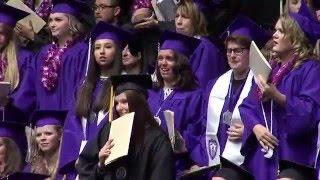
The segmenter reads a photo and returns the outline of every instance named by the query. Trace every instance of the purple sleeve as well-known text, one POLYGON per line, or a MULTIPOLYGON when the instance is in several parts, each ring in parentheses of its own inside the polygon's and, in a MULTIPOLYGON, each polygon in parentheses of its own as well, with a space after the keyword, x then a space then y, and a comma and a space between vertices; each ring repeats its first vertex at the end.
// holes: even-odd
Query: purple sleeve
POLYGON ((189 114, 188 120, 189 118, 189 121, 187 127, 182 133, 182 135, 186 141, 186 144, 188 151, 189 149, 190 157, 196 164, 201 165, 204 163, 206 156, 206 152, 204 148, 201 144, 200 140, 204 130, 202 124, 201 120, 202 106, 201 108, 202 102, 202 92, 200 91, 195 91, 190 98, 189 102, 189 106, 184 110, 189 114))
POLYGON ((305 133, 314 128, 317 127, 318 123, 320 119, 320 95, 319 97, 320 91, 319 75, 320 69, 320 63, 315 63, 305 69, 304 68, 304 73, 301 73, 301 80, 295 85, 289 88, 296 88, 299 90, 292 90, 291 93, 286 94, 286 106, 285 104, 286 115, 287 129, 289 134, 305 133))
POLYGON ((226 60, 225 60, 223 55, 220 51, 213 43, 208 40, 204 38, 203 37, 199 46, 191 57, 190 60, 190 65, 193 71, 198 79, 200 87, 204 89, 206 88, 207 84, 210 80, 218 78, 221 75, 226 72, 226 60))
POLYGON ((256 92, 257 86, 254 82, 254 80, 253 79, 253 84, 250 91, 248 95, 243 101, 239 108, 241 119, 244 125, 244 131, 242 137, 243 147, 247 146, 246 145, 247 140, 252 136, 254 126, 258 124, 264 124, 260 122, 259 123, 260 118, 259 114, 261 113, 260 101, 257 96, 256 92))

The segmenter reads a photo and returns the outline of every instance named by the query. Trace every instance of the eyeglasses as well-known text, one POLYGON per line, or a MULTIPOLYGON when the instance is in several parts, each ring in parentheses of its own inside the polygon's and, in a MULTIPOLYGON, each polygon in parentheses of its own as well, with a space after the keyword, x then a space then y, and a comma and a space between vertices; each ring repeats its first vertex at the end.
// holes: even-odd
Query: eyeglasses
POLYGON ((92 7, 93 11, 101 11, 105 9, 106 8, 113 8, 117 6, 113 5, 106 5, 103 4, 99 5, 94 5, 93 9, 92 7))
POLYGON ((236 48, 232 49, 230 48, 228 49, 227 50, 227 56, 231 56, 232 52, 237 56, 239 56, 243 54, 244 50, 248 49, 246 48, 236 48))

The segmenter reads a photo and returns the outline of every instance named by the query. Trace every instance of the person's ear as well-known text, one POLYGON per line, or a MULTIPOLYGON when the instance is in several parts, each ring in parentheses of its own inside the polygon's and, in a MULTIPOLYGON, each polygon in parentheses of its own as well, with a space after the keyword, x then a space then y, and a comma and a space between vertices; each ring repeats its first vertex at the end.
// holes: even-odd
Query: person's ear
POLYGON ((121 10, 120 6, 116 6, 114 9, 114 16, 116 17, 120 15, 121 11, 121 10))

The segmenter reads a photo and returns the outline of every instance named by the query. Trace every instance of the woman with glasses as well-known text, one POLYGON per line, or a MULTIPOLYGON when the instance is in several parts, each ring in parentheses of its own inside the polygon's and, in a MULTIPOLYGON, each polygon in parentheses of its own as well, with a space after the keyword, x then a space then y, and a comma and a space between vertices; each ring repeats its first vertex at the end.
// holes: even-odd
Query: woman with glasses
MULTIPOLYGON (((244 128, 238 107, 242 103, 243 99, 247 96, 252 84, 253 74, 250 70, 249 65, 249 52, 251 41, 253 40, 264 43, 267 38, 266 32, 251 20, 244 16, 240 16, 226 29, 231 33, 224 41, 228 63, 231 69, 227 72, 209 83, 205 92, 204 104, 204 117, 203 119, 206 125, 205 146, 207 147, 208 161, 208 165, 215 165, 220 164, 220 155, 232 162, 238 165, 243 164, 245 157, 241 155, 240 151, 242 143, 242 136, 244 128)), ((228 178, 227 174, 223 168, 215 176, 228 178)))
POLYGON ((292 14, 288 15, 281 15, 275 26, 275 31, 273 35, 273 44, 272 51, 276 53, 277 59, 272 59, 269 61, 272 68, 269 78, 265 79, 261 77, 257 77, 257 85, 253 85, 248 96, 243 102, 240 107, 240 114, 244 121, 245 129, 243 140, 242 154, 246 156, 245 167, 254 175, 256 179, 276 179, 278 172, 278 161, 283 160, 290 161, 291 166, 284 166, 280 162, 280 178, 293 179, 316 179, 312 173, 304 173, 301 168, 293 167, 292 164, 297 164, 311 168, 315 166, 318 154, 317 141, 319 134, 318 126, 320 119, 319 78, 320 64, 313 53, 315 42, 320 36, 320 26, 315 22, 298 14, 292 14))

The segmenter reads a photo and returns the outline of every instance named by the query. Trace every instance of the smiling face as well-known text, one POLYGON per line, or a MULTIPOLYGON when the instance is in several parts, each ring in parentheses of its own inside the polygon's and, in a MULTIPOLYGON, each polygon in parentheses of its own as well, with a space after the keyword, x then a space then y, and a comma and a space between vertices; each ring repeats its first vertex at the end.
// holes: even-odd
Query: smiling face
POLYGON ((173 70, 176 64, 176 62, 174 58, 174 51, 169 49, 167 50, 160 50, 160 52, 158 54, 158 58, 157 63, 159 70, 159 71, 161 75, 163 80, 167 82, 172 82, 175 80, 175 76, 173 70))
POLYGON ((227 45, 227 55, 228 63, 231 69, 237 73, 241 73, 246 72, 249 67, 249 49, 246 48, 235 42, 231 41, 229 41, 227 45))
POLYGON ((120 117, 128 113, 129 113, 129 109, 128 102, 125 92, 123 92, 121 93, 114 98, 116 110, 118 114, 120 117))
POLYGON ((60 145, 61 135, 57 130, 56 126, 54 125, 44 125, 46 126, 38 127, 36 129, 36 141, 40 150, 46 153, 56 152, 59 148, 60 145))
POLYGON ((278 20, 275 27, 275 31, 273 35, 273 46, 272 50, 280 56, 284 55, 283 54, 288 52, 293 49, 293 46, 289 39, 285 37, 284 29, 283 28, 281 22, 281 20, 278 20))
POLYGON ((94 52, 95 60, 100 67, 106 67, 111 66, 114 60, 116 52, 116 45, 113 40, 107 39, 99 39, 101 40, 96 40, 94 46, 94 52))
POLYGON ((49 19, 49 26, 52 36, 59 39, 67 36, 70 35, 69 24, 69 20, 68 16, 64 13, 52 13, 54 14, 50 14, 49 19))

